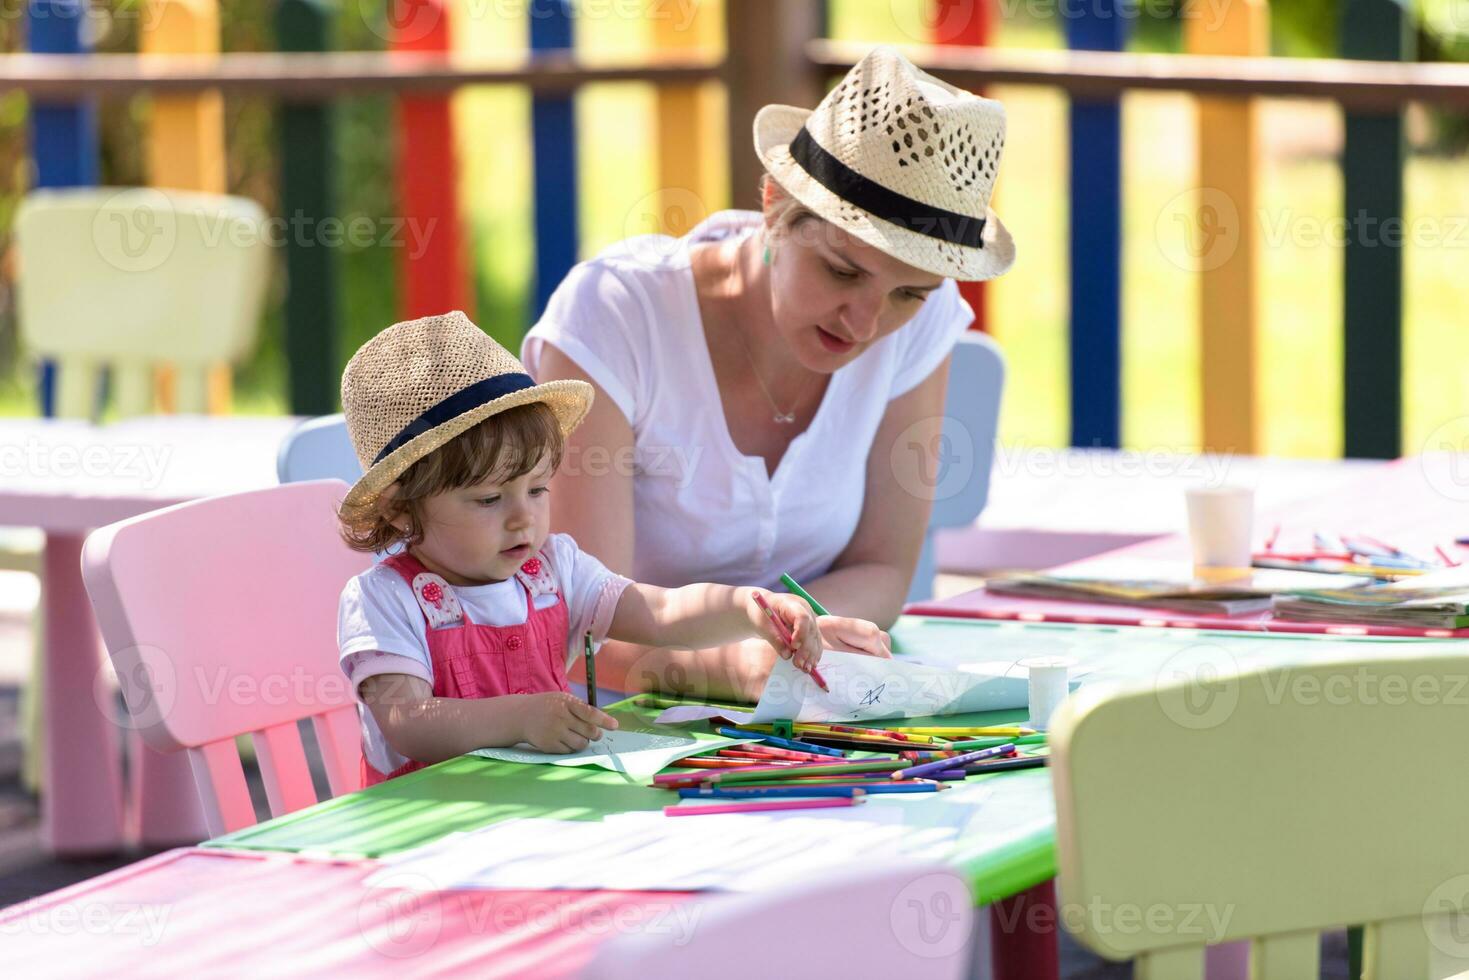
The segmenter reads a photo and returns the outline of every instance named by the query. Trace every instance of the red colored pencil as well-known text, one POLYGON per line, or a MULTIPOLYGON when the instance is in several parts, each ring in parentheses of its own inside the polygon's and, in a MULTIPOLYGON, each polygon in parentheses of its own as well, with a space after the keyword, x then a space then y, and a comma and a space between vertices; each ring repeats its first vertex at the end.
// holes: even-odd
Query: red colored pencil
MULTIPOLYGON (((760 593, 756 592, 754 596, 754 600, 759 608, 767 615, 785 645, 794 655, 794 642, 793 637, 782 621, 760 593)), ((807 674, 825 691, 829 692, 829 687, 816 667, 812 665, 807 674)))

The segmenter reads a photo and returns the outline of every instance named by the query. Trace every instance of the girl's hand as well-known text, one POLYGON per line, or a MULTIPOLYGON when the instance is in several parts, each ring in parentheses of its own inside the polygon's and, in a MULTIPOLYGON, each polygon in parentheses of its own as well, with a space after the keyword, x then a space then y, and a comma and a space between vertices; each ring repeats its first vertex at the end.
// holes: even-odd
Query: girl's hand
POLYGON ((590 741, 601 737, 603 729, 616 730, 619 722, 608 714, 565 692, 556 691, 522 696, 522 739, 540 751, 550 753, 573 753, 585 749, 590 741))
POLYGON ((822 651, 822 636, 817 624, 817 618, 805 601, 793 595, 757 590, 754 594, 760 595, 781 622, 779 627, 757 606, 752 595, 750 613, 758 634, 771 644, 781 657, 792 660, 797 669, 809 673, 819 662, 822 651))
POLYGON ((892 654, 889 634, 867 620, 835 616, 818 617, 817 623, 823 645, 827 648, 891 659, 892 654))

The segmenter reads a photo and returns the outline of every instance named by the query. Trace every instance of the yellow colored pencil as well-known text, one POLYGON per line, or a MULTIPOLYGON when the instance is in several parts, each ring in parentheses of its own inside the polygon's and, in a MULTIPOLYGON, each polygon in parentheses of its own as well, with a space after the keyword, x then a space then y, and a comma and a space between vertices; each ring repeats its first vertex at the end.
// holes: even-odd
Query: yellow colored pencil
POLYGON ((895 728, 891 730, 905 734, 951 737, 973 737, 1036 734, 1035 730, 1018 726, 989 726, 968 728, 960 727, 935 727, 895 728))

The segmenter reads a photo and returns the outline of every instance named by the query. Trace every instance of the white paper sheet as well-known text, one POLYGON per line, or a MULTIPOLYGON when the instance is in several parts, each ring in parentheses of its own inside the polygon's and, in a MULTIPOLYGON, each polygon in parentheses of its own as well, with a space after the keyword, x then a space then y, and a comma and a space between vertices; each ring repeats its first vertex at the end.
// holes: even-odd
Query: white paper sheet
POLYGON ((831 690, 822 691, 809 676, 796 669, 789 660, 777 660, 752 718, 757 723, 783 719, 806 722, 873 720, 1026 708, 1028 696, 1026 673, 1012 673, 1008 666, 994 674, 924 665, 898 658, 882 659, 858 654, 825 651, 820 662, 820 671, 831 690))
POLYGON ((705 735, 701 737, 660 726, 643 724, 635 713, 613 711, 622 728, 606 731, 582 752, 563 754, 541 752, 529 746, 480 748, 467 754, 509 762, 571 766, 593 765, 621 773, 633 780, 641 781, 661 771, 673 762, 695 754, 752 741, 705 735))
MULTIPOLYGON (((851 809, 710 815, 668 818, 660 811, 615 814, 598 821, 565 821, 537 818, 504 821, 476 831, 452 835, 394 858, 385 868, 367 879, 367 884, 440 890, 471 888, 540 889, 717 890, 755 891, 806 879, 824 869, 902 856, 941 861, 953 853, 962 823, 974 815, 971 807, 954 807, 955 822, 919 827, 904 824, 904 809, 877 797, 851 809)), ((985 796, 984 786, 967 787, 972 803, 985 796)))
POLYGON ((753 712, 740 711, 728 708, 720 708, 703 705, 680 705, 665 709, 654 719, 657 724, 680 724, 716 718, 726 720, 734 724, 745 724, 754 720, 753 712))

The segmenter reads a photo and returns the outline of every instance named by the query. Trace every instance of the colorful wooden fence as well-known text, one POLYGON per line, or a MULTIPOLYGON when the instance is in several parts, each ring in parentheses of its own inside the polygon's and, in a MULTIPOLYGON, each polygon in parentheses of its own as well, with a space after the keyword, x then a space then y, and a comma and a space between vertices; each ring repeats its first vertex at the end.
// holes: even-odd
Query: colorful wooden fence
MULTIPOLYGON (((863 48, 821 40, 824 5, 816 0, 739 0, 722 4, 725 56, 709 56, 702 31, 651 25, 657 51, 639 63, 584 65, 576 61, 570 0, 536 0, 529 26, 530 62, 442 58, 450 33, 444 0, 394 0, 390 55, 319 53, 331 48, 329 0, 284 0, 277 17, 283 55, 233 55, 141 73, 126 56, 98 55, 67 61, 14 57, 0 67, 0 87, 24 87, 37 99, 32 121, 38 181, 49 187, 96 178, 95 136, 85 96, 98 88, 156 93, 150 174, 160 184, 222 190, 224 177, 218 94, 225 89, 281 96, 282 209, 318 218, 333 214, 329 103, 337 98, 385 90, 399 95, 399 154, 398 185, 403 214, 435 227, 425 252, 400 264, 402 311, 411 314, 472 305, 447 95, 464 84, 517 84, 531 88, 535 187, 535 311, 579 256, 575 90, 593 81, 652 81, 659 86, 658 215, 670 232, 684 232, 710 198, 710 163, 684 134, 701 131, 711 109, 697 87, 717 78, 727 85, 731 201, 752 207, 759 173, 748 147, 750 118, 771 100, 814 104, 824 79, 854 63, 863 48)), ((1064 20, 1069 54, 989 47, 993 0, 928 0, 935 44, 909 52, 920 65, 974 91, 997 82, 1056 86, 1071 95, 1071 403, 1073 443, 1107 447, 1121 442, 1121 93, 1136 89, 1183 90, 1199 98, 1199 223, 1213 220, 1209 195, 1221 195, 1237 213, 1236 244, 1226 261, 1200 268, 1204 444, 1218 451, 1257 452, 1259 251, 1255 236, 1258 182, 1252 99, 1262 96, 1327 97, 1347 107, 1344 211, 1376 227, 1403 216, 1402 108, 1410 99, 1469 106, 1469 70, 1392 65, 1412 56, 1409 20, 1396 0, 1346 0, 1342 14, 1342 55, 1360 62, 1265 60, 1268 44, 1266 0, 1231 0, 1209 6, 1216 23, 1185 26, 1186 55, 1139 59, 1124 52, 1127 22, 1118 0, 1075 6, 1064 20)), ((1345 418, 1348 455, 1395 456, 1401 437, 1402 243, 1348 235, 1345 283, 1345 418)), ((293 410, 319 413, 332 404, 337 364, 334 339, 339 308, 331 250, 286 248, 291 284, 286 310, 293 410)), ((150 0, 162 16, 146 51, 208 51, 218 49, 216 0, 150 0)), ((35 11, 75 7, 80 0, 30 0, 33 52, 82 52, 81 17, 34 17, 35 11)), ((984 293, 968 292, 983 323, 984 293)))

